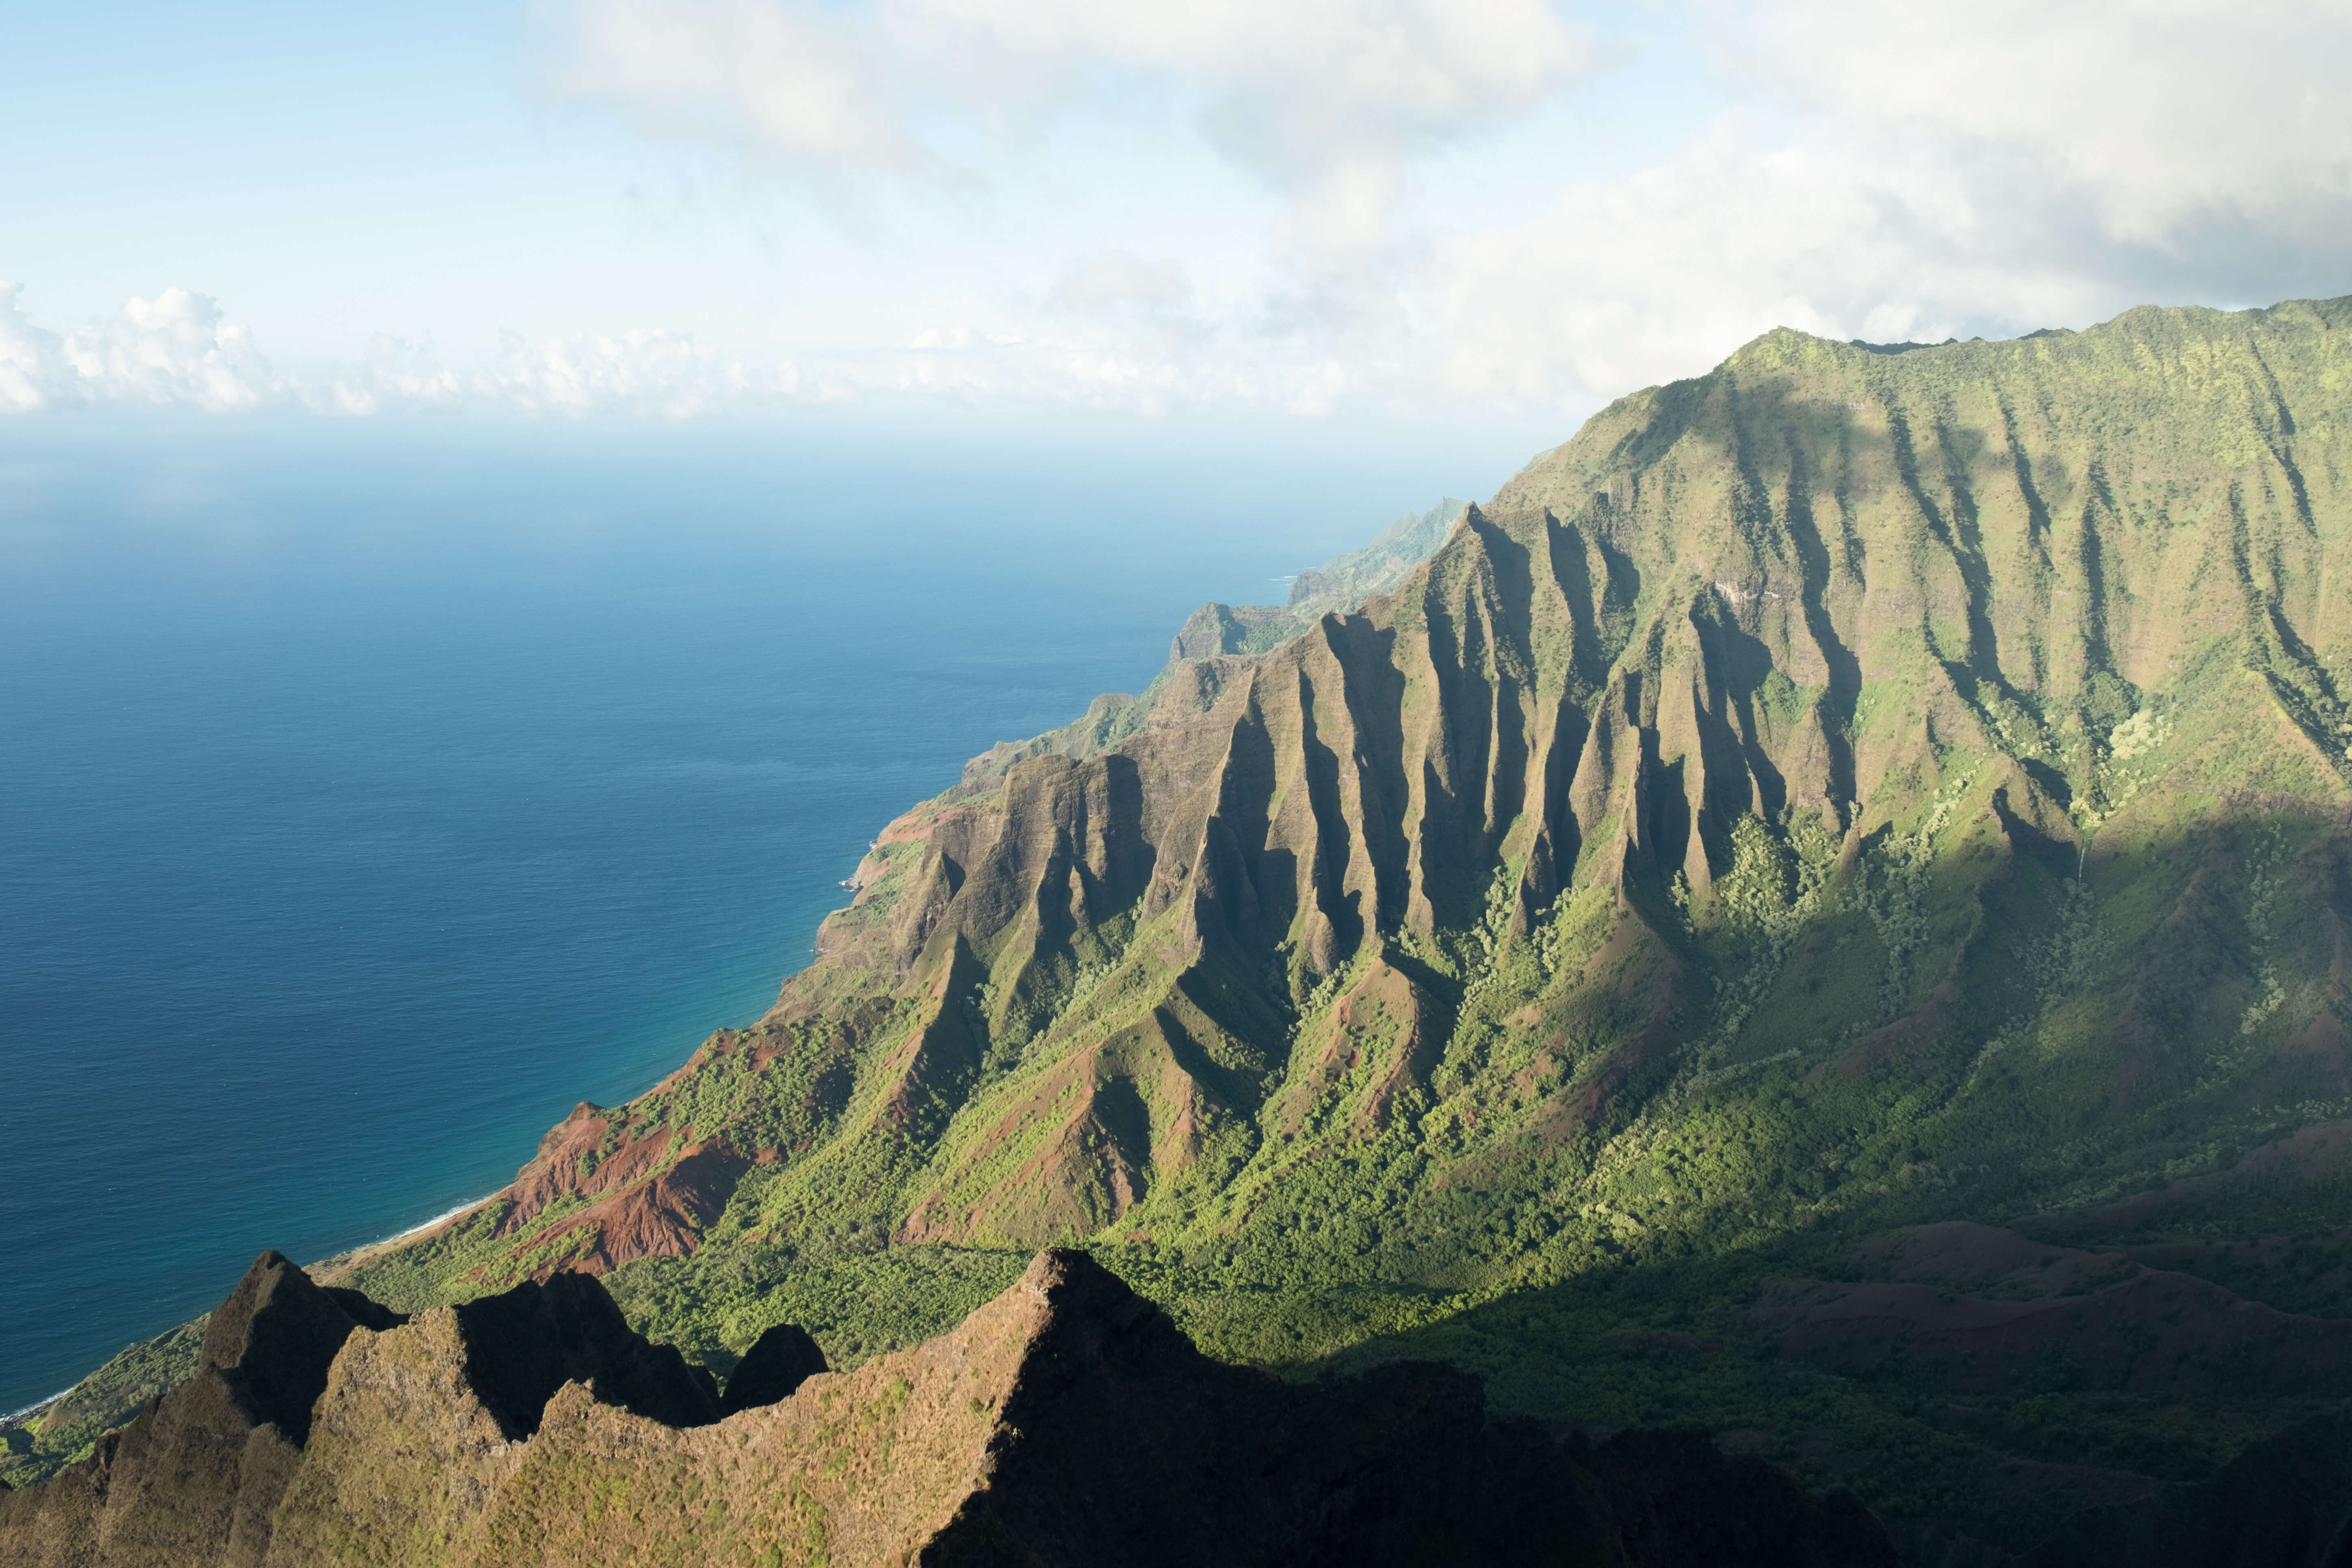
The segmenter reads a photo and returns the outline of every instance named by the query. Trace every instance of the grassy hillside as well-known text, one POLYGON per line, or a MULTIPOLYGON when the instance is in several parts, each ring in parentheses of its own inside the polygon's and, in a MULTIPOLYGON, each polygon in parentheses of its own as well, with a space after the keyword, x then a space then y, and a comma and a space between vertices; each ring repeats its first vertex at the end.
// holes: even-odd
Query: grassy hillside
POLYGON ((2202 1473, 2317 1399, 2342 1398, 2352 1038, 2352 300, 2236 313, 2143 308, 2088 331, 1885 352, 1774 331, 1705 376, 1626 397, 1512 480, 1394 591, 1262 653, 1180 660, 1144 699, 1106 702, 1047 749, 1004 748, 885 830, 809 969, 752 1029, 722 1033, 639 1101, 575 1112, 501 1199, 353 1280, 397 1307, 452 1299, 567 1265, 600 1269, 639 1322, 722 1365, 772 1321, 806 1322, 839 1360, 909 1343, 990 1296, 1045 1242, 1083 1241, 1218 1353, 1299 1370, 1392 1354, 1441 1355, 1486 1371, 1500 1404, 1561 1421, 1701 1421, 1903 1513, 2015 1541, 2074 1505, 2202 1473))

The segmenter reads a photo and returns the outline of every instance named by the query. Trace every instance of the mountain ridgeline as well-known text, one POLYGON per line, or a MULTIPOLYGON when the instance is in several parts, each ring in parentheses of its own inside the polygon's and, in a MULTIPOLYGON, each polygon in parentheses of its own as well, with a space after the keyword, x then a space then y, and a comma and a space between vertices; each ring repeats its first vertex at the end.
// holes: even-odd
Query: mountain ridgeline
POLYGON ((755 1026, 719 1033, 652 1092, 617 1109, 582 1104, 499 1198, 418 1243, 354 1260, 344 1282, 410 1312, 572 1268, 602 1273, 632 1321, 722 1367, 774 1321, 805 1322, 838 1362, 910 1344, 1011 1283, 1036 1247, 1081 1245, 1227 1359, 1346 1369, 1410 1353, 1480 1370, 1502 1409, 1600 1427, 1694 1421, 1864 1495, 1926 1552, 2022 1552, 2079 1510, 2166 1507, 2352 1384, 2352 299, 2238 313, 2144 307, 2089 331, 1884 351, 1775 331, 1705 375, 1622 398, 1481 504, 1412 518, 1435 553, 1309 592, 1302 608, 1196 615, 1160 680, 1038 742, 998 747, 880 834, 806 969, 755 1026))
POLYGON ((1704 377, 1626 398, 1474 510, 1402 587, 1261 655, 1180 660, 1144 699, 1097 705, 1108 746, 977 761, 958 787, 887 826, 805 971, 758 1026, 720 1035, 640 1101, 574 1113, 481 1229, 499 1233, 487 1277, 744 1238, 820 1256, 890 1240, 1018 1247, 1097 1237, 1310 1279, 1465 1286, 1580 1268, 1643 1236, 1772 1231, 1857 1208, 1935 1218, 2030 1212, 2158 1186, 2347 1109, 2345 822, 2352 742, 2347 375, 2340 302, 2242 315, 2143 309, 2089 332, 1881 353, 1777 331, 1704 377))

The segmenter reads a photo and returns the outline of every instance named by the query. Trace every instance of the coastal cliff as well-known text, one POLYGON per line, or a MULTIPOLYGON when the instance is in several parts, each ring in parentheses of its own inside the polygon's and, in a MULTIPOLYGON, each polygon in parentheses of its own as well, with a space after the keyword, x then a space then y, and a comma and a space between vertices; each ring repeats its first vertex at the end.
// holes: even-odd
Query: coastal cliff
POLYGON ((1178 659, 1142 698, 1106 700, 1071 731, 975 760, 958 786, 886 826, 805 970, 756 1026, 717 1035, 668 1080, 625 1108, 579 1107, 499 1203, 459 1230, 479 1283, 747 1240, 822 1254, 897 1241, 1016 1247, 1134 1235, 1244 1252, 1336 1218, 1352 1274, 1461 1283, 1608 1251, 1631 1218, 1685 1234, 1874 1202, 1895 1177, 1955 1212, 2063 1205, 2171 1173, 2193 1146, 2240 1158, 2347 1095, 2345 834, 2352 791, 2346 416, 2338 301, 2241 314, 2144 309, 2088 332, 1883 353, 1776 331, 1706 377, 1624 399, 1463 518, 1399 588, 1261 654, 1178 659), (1774 1179, 1778 1132, 1750 1135, 1751 1164, 1707 1172, 1692 1127, 1787 1094, 1843 1104, 1803 1112, 1805 1164, 1878 1173, 1867 1182, 1774 1179), (1373 1212, 1308 1195, 1343 1168, 1395 1194, 1373 1212), (1476 1192, 1490 1221, 1462 1238, 1454 1195, 1476 1192))
POLYGON ((2006 1562, 2096 1510, 2169 1507, 2294 1430, 2330 1431, 2352 1389, 2352 300, 2236 312, 2144 308, 2083 332, 1918 347, 1767 333, 1706 375, 1624 397, 1480 504, 1422 518, 1433 555, 1380 554, 1381 589, 1359 603, 1203 609, 1150 689, 973 759, 955 785, 884 826, 803 970, 752 1027, 718 1032, 658 1087, 622 1107, 577 1106, 503 1193, 434 1231, 326 1272, 418 1317, 572 1271, 600 1275, 629 1321, 718 1372, 785 1322, 860 1369, 908 1353, 1013 1285, 1037 1248, 1083 1247, 1216 1357, 1349 1376, 1416 1358, 1480 1372, 1504 1412, 1584 1428, 1703 1425, 1820 1487, 1850 1482, 1924 1561, 2006 1562))

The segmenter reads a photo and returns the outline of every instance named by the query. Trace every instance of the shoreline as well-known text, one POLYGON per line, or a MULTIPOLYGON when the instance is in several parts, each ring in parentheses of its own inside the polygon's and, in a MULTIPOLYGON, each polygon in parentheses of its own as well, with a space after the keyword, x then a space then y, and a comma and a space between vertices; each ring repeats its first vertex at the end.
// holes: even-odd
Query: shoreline
MULTIPOLYGON (((481 1208, 508 1190, 503 1186, 493 1193, 457 1205, 417 1225, 303 1266, 304 1271, 322 1286, 345 1275, 383 1250, 438 1229, 481 1208)), ((78 1391, 99 1368, 93 1368, 90 1373, 54 1394, 13 1411, 0 1414, 0 1426, 15 1426, 47 1411, 78 1391)))
POLYGON ((0 1426, 13 1425, 55 1405, 81 1385, 78 1381, 77 1384, 16 1411, 0 1415, 0 1426))
POLYGON ((357 1252, 385 1246, 423 1234, 471 1212, 494 1199, 507 1188, 502 1187, 488 1194, 463 1202, 416 1226, 352 1250, 357 1252))
POLYGON ((509 1190, 510 1184, 480 1197, 462 1203, 412 1227, 301 1266, 316 1284, 328 1285, 341 1278, 386 1249, 432 1233, 479 1210, 509 1190))

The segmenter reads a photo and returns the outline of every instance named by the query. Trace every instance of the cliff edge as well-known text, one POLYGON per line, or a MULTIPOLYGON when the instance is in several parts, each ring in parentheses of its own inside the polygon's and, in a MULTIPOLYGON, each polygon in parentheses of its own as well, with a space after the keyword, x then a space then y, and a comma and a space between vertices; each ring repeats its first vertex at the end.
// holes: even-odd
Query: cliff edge
MULTIPOLYGON (((399 1565, 800 1564, 1892 1564, 1886 1532, 1850 1493, 1814 1496, 1761 1460, 1726 1458, 1699 1434, 1625 1434, 1600 1446, 1487 1417, 1476 1379, 1431 1363, 1398 1363, 1354 1379, 1300 1385, 1203 1357, 1160 1311, 1083 1253, 1049 1249, 1008 1289, 946 1335, 842 1374, 804 1367, 810 1349, 783 1335, 770 1359, 793 1360, 796 1387, 728 1415, 677 1355, 628 1331, 596 1281, 575 1274, 407 1321, 312 1285, 275 1253, 263 1255, 215 1321, 205 1368, 51 1482, 0 1496, 0 1557, 23 1568, 399 1565)), ((746 1358, 755 1383, 790 1383, 746 1358)))

